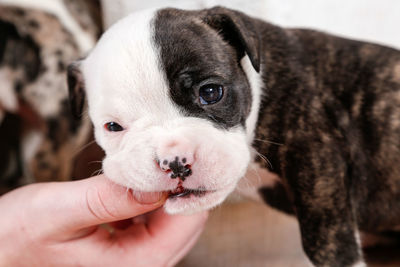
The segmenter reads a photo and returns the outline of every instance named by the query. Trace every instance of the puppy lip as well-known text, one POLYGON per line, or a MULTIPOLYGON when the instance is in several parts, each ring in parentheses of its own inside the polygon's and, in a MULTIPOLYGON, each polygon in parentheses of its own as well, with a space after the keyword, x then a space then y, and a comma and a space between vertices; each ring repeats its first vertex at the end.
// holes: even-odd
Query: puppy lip
POLYGON ((200 187, 196 189, 185 188, 180 184, 177 188, 168 192, 168 198, 171 199, 178 198, 189 197, 192 195, 196 197, 201 197, 207 194, 207 193, 211 193, 215 191, 211 190, 207 190, 203 187, 200 187))

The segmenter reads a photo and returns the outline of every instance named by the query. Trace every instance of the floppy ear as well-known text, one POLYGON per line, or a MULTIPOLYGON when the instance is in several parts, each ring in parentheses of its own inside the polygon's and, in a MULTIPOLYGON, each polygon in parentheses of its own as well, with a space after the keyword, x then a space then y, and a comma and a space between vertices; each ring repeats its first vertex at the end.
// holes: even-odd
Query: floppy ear
POLYGON ((204 18, 204 22, 217 31, 224 39, 226 41, 235 48, 238 53, 239 60, 246 54, 248 55, 253 66, 256 71, 260 72, 260 49, 261 43, 257 27, 256 27, 254 19, 240 12, 221 7, 215 7, 204 11, 207 13, 204 18))
POLYGON ((69 99, 71 110, 73 115, 76 119, 80 119, 82 116, 83 109, 85 101, 85 93, 83 76, 80 69, 80 60, 69 65, 67 69, 67 80, 69 95, 69 99))

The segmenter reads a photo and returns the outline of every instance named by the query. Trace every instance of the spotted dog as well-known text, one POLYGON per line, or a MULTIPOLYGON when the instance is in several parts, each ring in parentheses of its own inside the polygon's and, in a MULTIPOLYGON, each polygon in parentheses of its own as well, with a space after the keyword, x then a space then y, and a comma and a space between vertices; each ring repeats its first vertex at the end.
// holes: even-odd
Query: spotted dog
POLYGON ((76 113, 80 114, 87 97, 89 116, 94 124, 96 140, 107 153, 102 165, 106 176, 117 183, 137 191, 168 191, 170 196, 164 207, 168 213, 191 213, 214 207, 222 202, 245 175, 255 171, 272 173, 278 178, 270 181, 270 187, 259 190, 266 200, 285 199, 289 203, 284 210, 295 214, 299 221, 304 251, 315 266, 365 266, 360 246, 359 231, 375 232, 394 229, 400 222, 400 52, 387 47, 345 39, 312 30, 296 29, 284 29, 233 10, 218 7, 197 11, 170 9, 155 10, 132 14, 118 22, 107 31, 87 58, 70 65, 68 78, 72 104, 76 113))
POLYGON ((17 0, 9 1, 3 0, 0 5, 0 80, 1 84, 0 97, 0 140, 2 151, 0 158, 0 193, 30 182, 41 181, 70 180, 74 156, 86 140, 90 127, 89 123, 85 120, 78 122, 72 118, 69 107, 67 86, 65 82, 65 76, 67 65, 73 60, 86 54, 88 50, 92 48, 100 32, 100 24, 90 15, 89 6, 82 1, 31 1, 17 0))

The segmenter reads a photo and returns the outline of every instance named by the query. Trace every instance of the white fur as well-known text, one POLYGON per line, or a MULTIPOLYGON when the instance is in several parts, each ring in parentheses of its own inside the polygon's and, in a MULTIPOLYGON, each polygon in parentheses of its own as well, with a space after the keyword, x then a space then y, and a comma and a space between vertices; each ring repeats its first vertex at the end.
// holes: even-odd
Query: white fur
POLYGON ((263 85, 261 74, 258 73, 256 71, 253 67, 248 56, 245 56, 240 62, 247 77, 251 87, 252 93, 252 102, 250 114, 246 120, 246 129, 247 139, 250 146, 254 139, 255 128, 258 118, 259 108, 261 100, 262 92, 262 83, 263 85))
MULTIPOLYGON (((362 259, 363 252, 362 251, 362 244, 360 236, 360 233, 358 229, 355 229, 355 236, 356 242, 358 246, 358 253, 362 259)), ((353 267, 365 267, 366 265, 364 261, 362 260, 360 260, 360 261, 354 264, 353 267)))
POLYGON ((247 143, 246 134, 241 127, 228 130, 217 129, 208 120, 184 116, 178 106, 173 103, 169 96, 169 87, 164 73, 159 64, 159 53, 152 42, 152 32, 151 21, 154 16, 154 10, 140 12, 127 17, 115 24, 103 36, 92 52, 82 64, 89 105, 89 114, 94 124, 96 140, 107 153, 103 163, 103 168, 106 176, 118 183, 139 191, 168 191, 177 188, 178 179, 171 179, 168 174, 162 171, 156 163, 157 157, 170 158, 183 155, 193 158, 192 175, 184 181, 183 187, 194 189, 202 187, 211 192, 202 197, 169 199, 165 205, 166 211, 170 213, 189 213, 213 207, 222 202, 229 193, 233 191, 239 179, 244 175, 250 160, 250 149, 247 143), (104 124, 111 121, 117 122, 126 129, 121 132, 107 132, 104 128, 104 124))

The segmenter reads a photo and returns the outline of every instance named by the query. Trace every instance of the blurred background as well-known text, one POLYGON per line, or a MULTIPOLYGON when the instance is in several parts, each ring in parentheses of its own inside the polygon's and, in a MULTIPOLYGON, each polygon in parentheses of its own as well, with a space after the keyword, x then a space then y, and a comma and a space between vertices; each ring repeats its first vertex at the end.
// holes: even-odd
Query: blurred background
POLYGON ((372 41, 393 46, 400 48, 400 40, 398 27, 395 25, 400 25, 400 1, 394 0, 321 0, 255 0, 251 1, 237 0, 199 0, 195 1, 185 0, 155 0, 139 1, 117 0, 113 1, 107 0, 102 1, 104 9, 104 20, 106 27, 125 15, 135 10, 164 6, 170 6, 179 8, 190 9, 205 8, 217 5, 221 5, 242 11, 253 16, 264 19, 282 26, 293 27, 303 27, 317 29, 345 36, 359 39, 372 41))
MULTIPOLYGON (((66 67, 75 60, 84 57, 96 43, 102 32, 119 19, 132 12, 148 8, 171 7, 194 9, 223 5, 285 27, 299 27, 317 29, 350 38, 374 42, 400 49, 400 0, 251 0, 149 0, 145 1, 115 0, 0 0, 0 149, 0 194, 22 185, 34 182, 51 181, 61 181, 85 178, 100 172, 103 153, 93 141, 90 123, 85 113, 82 121, 76 121, 69 111, 66 81, 66 67)), ((213 211, 205 231, 197 245, 179 266, 307 266, 308 262, 303 254, 296 220, 259 203, 255 203, 240 197, 232 197, 230 201, 213 211)), ((370 266, 400 266, 400 251, 396 245, 366 249, 366 255, 370 266)))

